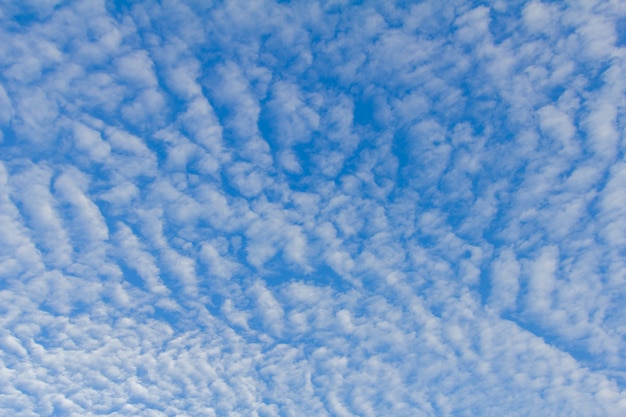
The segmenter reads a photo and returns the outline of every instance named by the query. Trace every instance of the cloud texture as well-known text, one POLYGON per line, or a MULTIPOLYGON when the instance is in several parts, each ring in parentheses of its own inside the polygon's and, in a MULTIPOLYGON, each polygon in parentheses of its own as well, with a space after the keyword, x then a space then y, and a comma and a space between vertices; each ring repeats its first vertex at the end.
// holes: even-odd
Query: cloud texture
POLYGON ((50 1, 0 2, 0 411, 11 416, 529 416, 623 416, 626 412, 626 142, 626 8, 618 1, 397 1, 138 1, 50 1))

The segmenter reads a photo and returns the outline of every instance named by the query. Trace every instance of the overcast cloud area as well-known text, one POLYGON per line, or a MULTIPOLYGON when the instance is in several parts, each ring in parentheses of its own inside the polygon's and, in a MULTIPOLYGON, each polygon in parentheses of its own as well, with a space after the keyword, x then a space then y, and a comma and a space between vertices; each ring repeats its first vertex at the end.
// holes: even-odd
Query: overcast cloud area
POLYGON ((626 4, 619 0, 541 1, 224 1, 112 1, 2 0, 0 8, 0 414, 8 416, 240 416, 244 417, 357 416, 625 416, 626 400, 626 4))

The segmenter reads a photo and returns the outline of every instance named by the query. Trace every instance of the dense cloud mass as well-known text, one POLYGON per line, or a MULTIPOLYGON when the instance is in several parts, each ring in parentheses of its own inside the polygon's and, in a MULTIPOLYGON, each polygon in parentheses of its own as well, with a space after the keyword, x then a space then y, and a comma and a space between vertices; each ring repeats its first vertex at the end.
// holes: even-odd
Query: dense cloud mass
POLYGON ((0 414, 14 416, 409 416, 625 416, 626 406, 626 8, 620 0, 522 1, 209 1, 0 0, 0 414))

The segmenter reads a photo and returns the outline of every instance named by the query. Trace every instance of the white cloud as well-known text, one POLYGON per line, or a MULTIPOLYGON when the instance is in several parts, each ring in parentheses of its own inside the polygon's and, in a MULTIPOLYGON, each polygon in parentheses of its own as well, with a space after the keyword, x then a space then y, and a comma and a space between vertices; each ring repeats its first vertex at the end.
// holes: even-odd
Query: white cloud
POLYGON ((558 249, 555 247, 549 247, 543 249, 537 258, 532 261, 529 265, 528 280, 528 292, 526 296, 526 302, 529 310, 536 314, 548 314, 552 307, 552 303, 553 293, 555 289, 557 277, 556 277, 558 261, 558 249))
POLYGON ((608 243, 615 248, 620 248, 626 246, 626 236, 624 231, 621 227, 624 223, 624 195, 621 191, 626 183, 626 165, 623 163, 617 163, 612 167, 608 181, 605 188, 602 193, 601 202, 603 225, 603 234, 608 243))
POLYGON ((195 99, 190 102, 186 112, 182 115, 181 119, 186 130, 190 131, 195 142, 200 144, 206 148, 214 157, 220 159, 225 158, 222 140, 222 128, 214 113, 213 109, 206 99, 205 97, 195 99))
POLYGON ((43 269, 43 265, 40 253, 30 239, 26 228, 22 225, 19 211, 10 198, 8 183, 9 175, 4 165, 0 165, 0 183, 2 186, 0 220, 4 232, 1 237, 2 261, 0 271, 5 274, 7 279, 14 279, 25 274, 28 276, 39 272, 43 269))
POLYGON ((146 88, 156 86, 158 82, 155 74, 154 73, 154 65, 146 51, 136 51, 120 57, 115 60, 114 64, 117 68, 120 81, 131 84, 136 88, 146 88))
MULTIPOLYGON (((302 94, 295 84, 279 81, 272 85, 271 90, 272 100, 268 103, 268 107, 273 111, 275 119, 277 140, 288 146, 300 142, 307 142, 310 140, 312 131, 319 127, 320 118, 316 111, 309 106, 303 100, 302 94)), ((310 100, 315 102, 315 95, 310 100)))
POLYGON ((163 284, 159 276, 160 272, 152 255, 144 251, 138 238, 127 225, 119 224, 115 237, 116 243, 116 247, 120 252, 120 256, 129 267, 136 270, 145 283, 149 291, 159 294, 169 294, 168 290, 163 284))
POLYGON ((516 302, 520 285, 519 284, 520 266, 513 251, 509 249, 502 251, 498 258, 494 260, 491 271, 491 285, 490 304, 499 311, 515 310, 516 302))
POLYGON ((551 105, 543 107, 539 111, 540 121, 540 125, 543 132, 555 140, 560 144, 562 148, 560 151, 569 157, 575 157, 579 152, 575 143, 572 143, 575 133, 575 128, 568 116, 551 105))
POLYGON ((126 121, 131 124, 142 129, 152 128, 154 126, 161 126, 164 122, 164 117, 167 111, 166 102, 162 94, 155 88, 146 88, 135 96, 130 103, 123 106, 121 110, 123 116, 126 121))
POLYGON ((206 262, 209 268, 208 271, 210 275, 214 275, 221 278, 230 279, 236 272, 242 268, 240 264, 230 259, 226 256, 228 252, 228 242, 222 241, 217 241, 215 242, 207 242, 203 244, 200 252, 200 256, 203 261, 206 262))
POLYGON ((607 103, 597 103, 585 121, 588 128, 589 139, 593 150, 598 156, 609 159, 613 159, 617 151, 619 139, 619 134, 615 125, 617 110, 613 104, 607 103))
POLYGON ((532 32, 549 32, 551 28, 553 20, 552 13, 552 7, 540 1, 531 1, 524 6, 523 15, 524 22, 532 32))
POLYGON ((327 2, 288 3, 231 1, 221 4, 171 1, 133 4, 32 2, 6 6, 0 16, 0 85, 0 311, 0 410, 9 415, 367 415, 624 415, 624 278, 624 168, 622 161, 624 62, 615 25, 624 16, 615 3, 494 2, 487 6, 427 1, 419 4, 327 2))
POLYGON ((465 13, 456 19, 455 24, 459 29, 457 30, 456 35, 459 41, 466 43, 476 42, 490 33, 489 30, 489 8, 484 6, 479 6, 465 13))
POLYGON ((40 146, 46 146, 48 141, 52 141, 52 136, 55 131, 55 123, 59 115, 59 111, 58 104, 39 88, 35 88, 34 91, 24 92, 20 92, 16 98, 16 110, 14 122, 16 133, 25 139, 40 146))
POLYGON ((33 232, 33 237, 43 253, 46 263, 54 267, 67 266, 71 261, 73 249, 57 208, 58 203, 50 191, 51 182, 53 174, 49 168, 35 165, 31 165, 27 170, 11 177, 11 182, 14 186, 15 194, 14 198, 18 199, 21 203, 26 216, 27 222, 33 232), (30 193, 24 194, 17 190, 29 189, 30 193))
POLYGON ((72 222, 73 234, 79 242, 83 236, 94 242, 99 242, 108 239, 109 233, 105 220, 97 205, 85 194, 88 180, 86 175, 75 169, 70 169, 66 172, 61 174, 54 182, 54 189, 62 200, 70 205, 72 212, 72 222))
POLYGON ((75 124, 73 130, 75 144, 76 148, 86 153, 90 159, 97 163, 98 162, 102 162, 110 155, 110 145, 103 141, 100 133, 82 124, 75 124))

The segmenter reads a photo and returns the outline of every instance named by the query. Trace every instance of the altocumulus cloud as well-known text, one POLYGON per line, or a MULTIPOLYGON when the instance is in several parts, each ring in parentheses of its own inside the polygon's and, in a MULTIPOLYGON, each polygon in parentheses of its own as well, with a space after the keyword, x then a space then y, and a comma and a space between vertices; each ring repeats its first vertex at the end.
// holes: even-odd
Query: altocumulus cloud
POLYGON ((296 2, 248 1, 50 1, 0 2, 0 411, 11 416, 564 416, 622 416, 626 414, 626 166, 624 159, 626 128, 626 8, 617 1, 318 1, 296 2))

